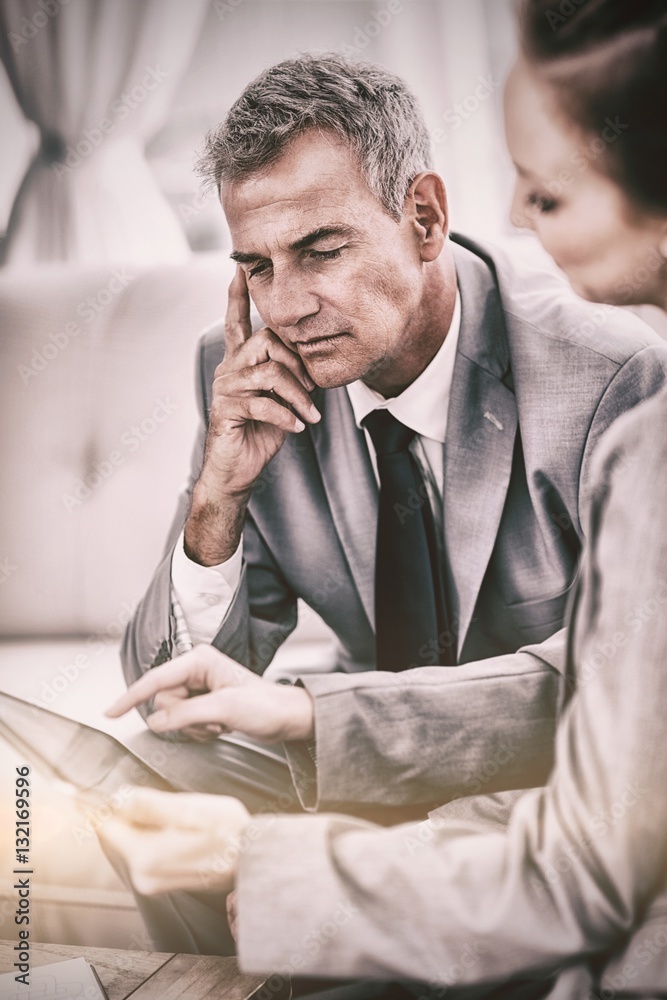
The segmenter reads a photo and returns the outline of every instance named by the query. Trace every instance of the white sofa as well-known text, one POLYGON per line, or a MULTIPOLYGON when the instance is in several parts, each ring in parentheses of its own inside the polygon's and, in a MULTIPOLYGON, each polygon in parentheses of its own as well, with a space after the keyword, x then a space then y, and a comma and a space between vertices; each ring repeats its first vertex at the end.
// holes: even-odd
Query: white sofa
MULTIPOLYGON (((141 270, 122 267, 91 271, 56 264, 0 273, 0 349, 2 353, 1 488, 3 516, 0 537, 0 688, 82 721, 98 724, 123 739, 144 726, 137 713, 116 723, 102 718, 103 709, 124 686, 118 655, 120 634, 159 560, 178 491, 186 478, 197 421, 194 391, 195 345, 200 331, 223 314, 233 266, 225 254, 196 255, 188 265, 141 270)), ((33 940, 142 949, 148 945, 131 897, 107 863, 94 836, 82 834, 79 813, 38 772, 33 771, 33 940)), ((285 663, 311 668, 326 661, 327 636, 324 627, 313 613, 302 615, 296 634, 279 653, 271 670, 279 674, 285 663)), ((7 821, 0 836, 0 937, 15 937, 15 896, 10 877, 14 847, 7 821)), ((3 806, 10 801, 13 767, 26 763, 0 739, 3 806)))

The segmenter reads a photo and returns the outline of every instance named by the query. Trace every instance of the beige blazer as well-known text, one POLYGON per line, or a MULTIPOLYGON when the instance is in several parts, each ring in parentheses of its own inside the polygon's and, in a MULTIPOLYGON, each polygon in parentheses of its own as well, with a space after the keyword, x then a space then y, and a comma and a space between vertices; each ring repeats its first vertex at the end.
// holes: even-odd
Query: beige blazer
MULTIPOLYGON (((532 979, 545 986, 537 995, 578 999, 592 996, 667 996, 667 666, 667 392, 620 419, 603 441, 592 468, 593 497, 588 520, 588 538, 570 633, 566 694, 558 725, 555 766, 545 788, 462 799, 432 813, 426 822, 384 829, 339 815, 256 819, 253 839, 241 862, 238 890, 241 965, 247 971, 299 969, 299 974, 416 979, 448 986, 446 996, 481 997, 494 984, 532 979)), ((440 745, 425 738, 418 768, 439 770, 440 745)))

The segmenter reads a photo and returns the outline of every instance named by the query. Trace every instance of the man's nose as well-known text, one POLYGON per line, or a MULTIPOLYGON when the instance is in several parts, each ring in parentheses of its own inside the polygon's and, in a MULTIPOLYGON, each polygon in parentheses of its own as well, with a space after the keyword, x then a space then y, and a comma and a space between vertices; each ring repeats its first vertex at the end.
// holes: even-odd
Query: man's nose
POLYGON ((286 328, 296 326, 301 320, 318 312, 320 307, 319 299, 309 284, 307 275, 296 272, 291 269, 283 269, 275 268, 271 284, 270 306, 270 324, 272 328, 279 327, 286 328))

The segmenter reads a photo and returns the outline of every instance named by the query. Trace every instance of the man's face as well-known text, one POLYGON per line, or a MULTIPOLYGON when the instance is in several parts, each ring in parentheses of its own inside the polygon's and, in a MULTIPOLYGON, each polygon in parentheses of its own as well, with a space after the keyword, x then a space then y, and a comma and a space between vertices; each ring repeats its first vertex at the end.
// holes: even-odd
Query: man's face
POLYGON ((313 130, 294 140, 279 160, 264 171, 222 186, 221 199, 231 232, 235 257, 243 266, 252 298, 265 324, 292 350, 298 353, 313 380, 322 387, 340 386, 362 378, 372 382, 374 373, 400 367, 402 358, 412 350, 420 332, 415 322, 423 292, 423 265, 415 229, 407 214, 397 223, 371 192, 361 174, 357 159, 346 143, 313 130))

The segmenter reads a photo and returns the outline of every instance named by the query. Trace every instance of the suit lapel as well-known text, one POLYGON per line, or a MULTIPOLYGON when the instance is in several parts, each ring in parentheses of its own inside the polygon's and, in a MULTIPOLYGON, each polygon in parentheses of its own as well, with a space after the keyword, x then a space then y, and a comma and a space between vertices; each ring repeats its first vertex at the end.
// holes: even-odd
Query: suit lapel
POLYGON ((479 257, 453 243, 462 307, 462 320, 451 391, 445 447, 445 468, 443 500, 445 542, 449 567, 450 610, 458 630, 458 654, 462 650, 498 531, 510 479, 517 425, 516 400, 510 384, 508 350, 504 316, 497 287, 490 269, 479 257))
POLYGON ((319 392, 312 398, 322 414, 321 421, 310 429, 332 517, 352 575, 370 624, 374 630, 375 558, 378 491, 363 433, 356 426, 351 405, 345 388, 337 388, 319 392))

